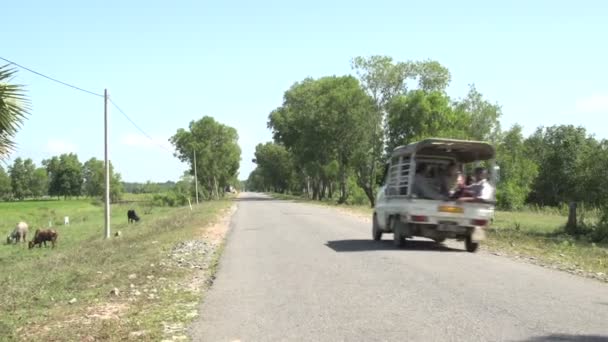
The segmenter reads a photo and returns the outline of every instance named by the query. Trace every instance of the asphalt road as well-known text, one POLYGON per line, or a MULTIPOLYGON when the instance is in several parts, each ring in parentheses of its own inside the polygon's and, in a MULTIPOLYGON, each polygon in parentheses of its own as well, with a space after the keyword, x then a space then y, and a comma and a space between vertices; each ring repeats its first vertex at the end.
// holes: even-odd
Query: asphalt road
POLYGON ((382 242, 372 242, 370 224, 328 208, 269 199, 260 195, 244 193, 240 199, 216 279, 201 305, 199 318, 190 329, 193 341, 608 341, 608 286, 599 282, 481 252, 474 254, 464 252, 459 243, 455 249, 435 245, 429 241, 414 241, 409 248, 395 249, 392 245, 392 235, 385 236, 382 242))

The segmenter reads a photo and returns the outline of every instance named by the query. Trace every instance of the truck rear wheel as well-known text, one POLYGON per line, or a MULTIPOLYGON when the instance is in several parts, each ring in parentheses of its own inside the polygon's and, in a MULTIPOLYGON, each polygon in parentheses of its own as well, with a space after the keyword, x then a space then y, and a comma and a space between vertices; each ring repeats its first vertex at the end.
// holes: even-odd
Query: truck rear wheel
POLYGON ((395 247, 403 247, 405 243, 405 239, 402 232, 400 231, 398 221, 399 220, 392 217, 390 219, 391 230, 393 231, 394 243, 395 247))
POLYGON ((376 214, 374 214, 373 217, 372 231, 373 239, 374 241, 378 241, 381 240, 383 232, 379 229, 379 227, 376 214))
POLYGON ((466 237, 465 242, 465 247, 468 252, 472 253, 476 252, 479 246, 479 243, 477 242, 473 242, 470 235, 466 237))

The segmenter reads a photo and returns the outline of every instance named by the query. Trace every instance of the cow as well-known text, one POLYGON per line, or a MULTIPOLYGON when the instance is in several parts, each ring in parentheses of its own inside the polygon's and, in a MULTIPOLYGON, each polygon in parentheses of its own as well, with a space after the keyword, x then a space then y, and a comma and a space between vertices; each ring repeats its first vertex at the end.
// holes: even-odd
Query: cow
POLYGON ((26 241, 26 236, 28 232, 28 226, 26 222, 20 221, 16 226, 12 232, 7 236, 7 244, 20 242, 25 243, 26 241))
POLYGON ((53 249, 55 247, 58 235, 58 234, 55 230, 51 229, 42 229, 44 230, 37 229, 34 236, 33 240, 29 242, 29 249, 33 248, 37 244, 40 249, 43 243, 47 248, 46 241, 50 241, 53 249))
POLYGON ((133 209, 129 209, 127 214, 128 218, 128 223, 131 223, 135 221, 137 222, 140 220, 139 215, 138 217, 136 213, 133 209))

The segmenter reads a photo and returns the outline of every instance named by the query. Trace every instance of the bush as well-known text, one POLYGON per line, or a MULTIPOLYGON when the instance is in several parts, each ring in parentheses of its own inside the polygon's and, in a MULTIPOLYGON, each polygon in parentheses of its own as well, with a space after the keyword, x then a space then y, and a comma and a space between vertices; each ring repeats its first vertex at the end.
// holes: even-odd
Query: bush
POLYGON ((507 210, 518 210, 523 208, 526 198, 528 194, 526 190, 511 183, 507 182, 499 185, 496 193, 497 205, 500 209, 507 210))
POLYGON ((591 232, 589 234, 590 239, 594 242, 608 242, 608 207, 605 207, 602 211, 602 213, 597 223, 591 228, 591 232))
POLYGON ((188 202, 188 198, 185 194, 181 193, 173 192, 169 192, 165 193, 155 194, 152 201, 154 205, 159 206, 167 206, 171 207, 182 206, 186 205, 188 202))
POLYGON ((345 204, 354 205, 364 205, 369 204, 369 200, 366 195, 363 189, 358 186, 354 177, 350 176, 347 180, 347 185, 348 197, 345 204))

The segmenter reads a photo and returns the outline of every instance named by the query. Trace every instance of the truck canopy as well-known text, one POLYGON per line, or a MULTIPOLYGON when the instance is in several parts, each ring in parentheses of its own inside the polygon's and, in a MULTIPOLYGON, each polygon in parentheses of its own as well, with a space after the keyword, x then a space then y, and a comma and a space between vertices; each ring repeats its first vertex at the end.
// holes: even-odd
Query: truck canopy
POLYGON ((495 158, 495 149, 491 144, 479 141, 474 141, 450 139, 434 138, 430 138, 418 142, 402 146, 395 148, 392 154, 393 157, 405 155, 410 155, 414 153, 418 155, 445 157, 450 157, 454 158, 461 163, 469 163, 477 161, 489 160, 495 158))

